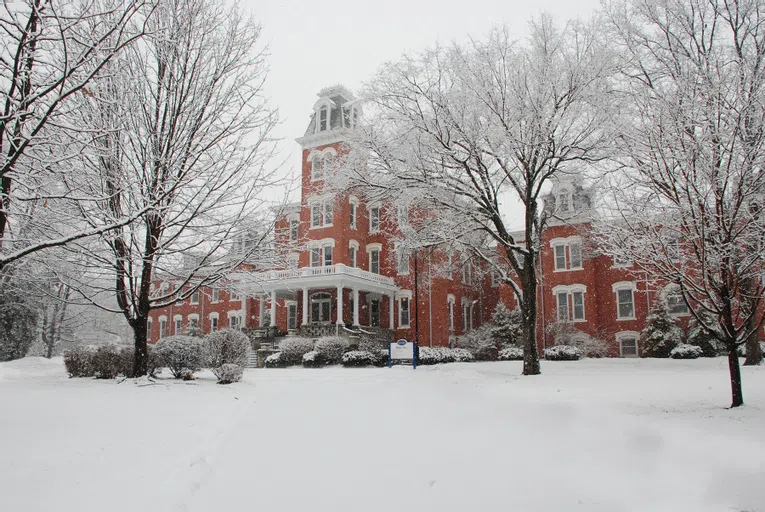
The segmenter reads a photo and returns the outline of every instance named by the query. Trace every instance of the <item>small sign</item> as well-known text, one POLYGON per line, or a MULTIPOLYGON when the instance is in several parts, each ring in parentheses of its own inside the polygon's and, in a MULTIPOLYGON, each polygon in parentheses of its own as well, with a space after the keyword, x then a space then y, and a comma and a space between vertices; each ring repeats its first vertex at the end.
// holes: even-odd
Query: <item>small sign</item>
POLYGON ((412 361, 413 368, 416 368, 416 344, 405 339, 400 339, 389 344, 389 357, 388 366, 391 367, 394 360, 401 361, 412 361))

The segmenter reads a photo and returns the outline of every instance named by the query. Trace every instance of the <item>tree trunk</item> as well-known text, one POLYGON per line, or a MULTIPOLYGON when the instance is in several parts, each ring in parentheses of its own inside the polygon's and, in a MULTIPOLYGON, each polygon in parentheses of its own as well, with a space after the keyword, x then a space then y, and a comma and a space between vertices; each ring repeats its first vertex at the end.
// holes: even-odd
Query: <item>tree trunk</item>
POLYGON ((523 375, 537 375, 541 373, 537 344, 536 334, 537 328, 537 301, 536 276, 534 270, 533 263, 529 264, 530 257, 526 262, 528 266, 524 267, 523 298, 521 302, 523 319, 523 332, 524 354, 523 375))
POLYGON ((134 377, 140 377, 148 374, 148 360, 147 337, 147 317, 140 317, 131 322, 134 333, 134 345, 135 349, 134 362, 134 377))
POLYGON ((729 344, 728 360, 732 395, 732 401, 731 408, 738 407, 743 405, 743 396, 742 389, 741 374, 738 355, 734 345, 732 349, 729 344))
POLYGON ((750 319, 748 328, 752 331, 745 344, 746 356, 744 366, 755 366, 761 364, 763 357, 762 351, 760 345, 758 332, 756 324, 756 320, 753 315, 750 319))

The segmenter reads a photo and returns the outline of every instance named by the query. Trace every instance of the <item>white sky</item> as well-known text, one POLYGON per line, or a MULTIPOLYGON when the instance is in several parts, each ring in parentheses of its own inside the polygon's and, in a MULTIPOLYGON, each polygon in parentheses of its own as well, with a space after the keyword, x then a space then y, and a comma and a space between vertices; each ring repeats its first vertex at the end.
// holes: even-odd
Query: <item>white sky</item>
POLYGON ((285 162, 285 172, 294 177, 299 175, 300 147, 294 140, 304 133, 318 90, 330 85, 342 84, 355 92, 384 62, 398 59, 403 52, 418 51, 440 42, 463 41, 470 37, 483 38, 494 25, 508 24, 517 34, 519 40, 525 36, 528 19, 545 11, 553 14, 560 22, 574 18, 587 18, 599 4, 599 0, 408 0, 368 1, 330 0, 311 2, 304 0, 241 0, 263 25, 262 41, 270 46, 270 73, 265 89, 273 105, 279 109, 282 122, 274 135, 283 139, 279 147, 279 160, 285 162))

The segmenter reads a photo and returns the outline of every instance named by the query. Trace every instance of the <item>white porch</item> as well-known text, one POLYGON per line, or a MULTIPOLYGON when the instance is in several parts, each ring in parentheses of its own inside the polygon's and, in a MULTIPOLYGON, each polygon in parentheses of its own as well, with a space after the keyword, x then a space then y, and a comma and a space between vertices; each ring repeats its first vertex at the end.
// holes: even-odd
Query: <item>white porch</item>
POLYGON ((359 306, 361 293, 366 294, 369 310, 367 314, 368 326, 381 327, 384 322, 381 318, 382 302, 387 296, 388 310, 387 328, 393 330, 395 321, 395 292, 399 289, 392 278, 341 264, 333 265, 269 271, 257 273, 239 272, 235 277, 237 290, 251 297, 259 297, 260 301, 258 326, 264 327, 264 311, 266 311, 266 300, 270 297, 270 316, 269 327, 277 327, 277 305, 279 300, 285 301, 285 305, 288 309, 288 330, 311 325, 329 325, 334 315, 335 332, 339 332, 345 325, 344 297, 346 289, 350 291, 351 315, 351 325, 355 328, 361 328, 359 306), (300 318, 290 316, 296 314, 298 302, 302 306, 300 318), (334 294, 326 293, 327 290, 333 290, 334 294))

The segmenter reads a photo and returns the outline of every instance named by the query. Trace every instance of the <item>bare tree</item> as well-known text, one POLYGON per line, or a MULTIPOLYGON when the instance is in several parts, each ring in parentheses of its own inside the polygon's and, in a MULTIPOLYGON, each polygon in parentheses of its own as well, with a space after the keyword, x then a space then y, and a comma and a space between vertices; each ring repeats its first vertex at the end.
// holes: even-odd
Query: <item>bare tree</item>
POLYGON ((606 14, 613 41, 617 41, 623 56, 621 87, 622 104, 619 161, 623 171, 616 176, 612 195, 618 213, 605 227, 603 242, 608 251, 634 262, 637 268, 657 281, 677 286, 695 319, 727 348, 733 407, 744 404, 737 348, 755 336, 763 324, 765 221, 762 215, 765 174, 762 169, 765 152, 765 30, 762 1, 691 0, 687 1, 613 2, 607 6, 606 14))
POLYGON ((58 204, 92 200, 76 192, 64 192, 57 184, 61 175, 73 172, 71 163, 81 145, 68 143, 80 134, 79 127, 68 125, 63 119, 76 96, 86 92, 86 86, 119 52, 143 36, 144 26, 134 21, 152 8, 146 1, 104 0, 21 0, 0 5, 0 100, 2 104, 0 115, 0 271, 9 264, 42 249, 58 246, 79 238, 96 235, 132 221, 134 217, 114 219, 110 224, 84 227, 66 217, 66 209, 62 209, 60 222, 37 222, 37 215, 50 201, 58 204))
POLYGON ((437 212, 441 239, 474 253, 501 276, 501 280, 513 287, 523 314, 524 375, 540 374, 537 346, 537 272, 540 237, 545 221, 540 203, 551 178, 561 173, 582 172, 586 165, 602 158, 606 139, 603 130, 610 64, 604 47, 597 41, 593 28, 576 22, 560 28, 547 16, 530 23, 531 35, 522 45, 512 41, 506 28, 494 30, 486 40, 440 48, 384 66, 364 91, 372 110, 364 131, 350 143, 354 148, 339 172, 350 176, 345 184, 397 197, 402 190, 412 191, 437 212), (502 201, 510 199, 522 202, 521 235, 511 230, 514 220, 503 211, 502 201), (496 248, 486 249, 486 237, 495 242, 496 248))
MULTIPOLYGON (((269 186, 276 184, 275 170, 266 167, 274 148, 269 135, 278 118, 261 95, 266 73, 264 48, 257 46, 261 27, 238 10, 219 6, 211 0, 162 0, 148 18, 147 34, 140 44, 129 48, 93 81, 81 106, 79 123, 102 135, 90 147, 99 149, 85 154, 81 162, 87 172, 66 182, 70 190, 87 190, 88 195, 107 198, 95 208, 81 207, 81 217, 90 227, 106 224, 142 211, 140 221, 104 234, 96 247, 86 242, 72 247, 88 252, 92 266, 86 275, 96 276, 101 268, 111 273, 114 287, 102 291, 116 294, 118 307, 135 333, 135 375, 147 374, 147 321, 150 310, 186 298, 202 285, 212 284, 243 263, 252 263, 270 249, 267 243, 270 234, 269 186), (161 279, 167 286, 154 286, 161 279)), ((86 283, 74 287, 77 294, 86 283)))

